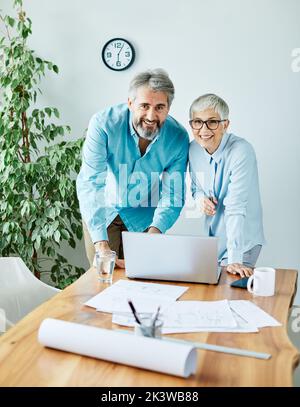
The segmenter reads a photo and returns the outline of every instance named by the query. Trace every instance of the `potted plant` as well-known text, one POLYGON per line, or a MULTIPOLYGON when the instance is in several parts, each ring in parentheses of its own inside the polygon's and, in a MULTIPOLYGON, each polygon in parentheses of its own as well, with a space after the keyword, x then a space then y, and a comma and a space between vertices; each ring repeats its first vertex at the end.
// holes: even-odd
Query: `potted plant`
POLYGON ((76 245, 75 239, 82 239, 81 218, 76 194, 75 177, 79 170, 81 151, 83 140, 54 142, 58 138, 65 137, 71 127, 58 125, 59 111, 54 107, 39 108, 35 106, 38 94, 40 81, 48 69, 58 74, 58 66, 37 56, 28 46, 28 38, 32 32, 32 23, 23 9, 21 0, 14 0, 14 6, 17 11, 17 18, 0 14, 0 188, 0 256, 19 255, 39 279, 42 272, 50 272, 51 278, 57 287, 62 288, 69 284, 83 273, 84 269, 72 266, 59 252, 61 242, 65 241, 74 249, 76 245), (45 270, 45 265, 51 263, 50 269, 45 270))

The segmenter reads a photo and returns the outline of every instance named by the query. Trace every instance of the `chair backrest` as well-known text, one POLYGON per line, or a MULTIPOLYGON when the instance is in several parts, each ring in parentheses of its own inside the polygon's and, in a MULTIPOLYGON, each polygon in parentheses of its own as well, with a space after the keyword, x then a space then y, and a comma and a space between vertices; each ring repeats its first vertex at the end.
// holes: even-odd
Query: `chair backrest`
POLYGON ((6 328, 20 320, 28 313, 36 307, 53 296, 61 290, 59 290, 44 283, 37 279, 27 267, 20 257, 0 257, 0 308, 5 316, 7 321, 6 328))

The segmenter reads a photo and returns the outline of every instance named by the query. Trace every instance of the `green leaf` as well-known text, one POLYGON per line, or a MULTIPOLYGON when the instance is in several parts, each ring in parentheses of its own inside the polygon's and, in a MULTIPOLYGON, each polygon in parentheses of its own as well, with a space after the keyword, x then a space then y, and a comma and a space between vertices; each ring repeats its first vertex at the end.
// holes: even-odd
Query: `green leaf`
MULTIPOLYGON (((51 235, 58 229, 59 225, 59 221, 56 221, 50 226, 49 230, 49 234, 51 235)), ((52 210, 54 211, 53 207, 52 210)))
POLYGON ((58 74, 59 73, 59 69, 57 65, 53 65, 53 71, 58 74))
POLYGON ((65 229, 61 229, 61 235, 64 239, 68 240, 70 237, 70 236, 69 232, 65 229))
POLYGON ((67 263, 67 259, 61 255, 59 254, 57 254, 57 258, 59 261, 59 262, 63 263, 67 263))
POLYGON ((79 225, 76 230, 76 238, 77 236, 78 240, 81 240, 83 236, 83 232, 82 227, 83 226, 79 225))
POLYGON ((10 27, 14 27, 15 23, 15 19, 11 18, 10 16, 6 16, 6 20, 10 27))
POLYGON ((5 222, 7 223, 4 223, 2 230, 3 234, 7 234, 9 230, 10 223, 9 222, 5 222))
POLYGON ((64 128, 62 126, 58 126, 57 129, 59 134, 63 136, 64 134, 64 128))
POLYGON ((14 0, 14 6, 20 6, 21 8, 22 4, 22 0, 14 0))
POLYGON ((54 239, 58 244, 60 241, 60 239, 61 235, 59 231, 57 229, 54 234, 54 239))
POLYGON ((56 117, 59 118, 60 116, 59 117, 59 112, 57 108, 53 108, 53 111, 56 117))
POLYGON ((23 39, 26 39, 28 36, 30 32, 30 30, 28 28, 24 27, 23 28, 21 34, 23 39))
POLYGON ((29 208, 28 202, 26 200, 21 210, 21 216, 23 217, 27 212, 29 208))
POLYGON ((56 278, 55 274, 51 273, 50 278, 51 276, 51 280, 55 283, 57 282, 57 276, 56 278))
POLYGON ((59 273, 59 266, 60 265, 56 264, 51 268, 51 273, 54 274, 55 273, 59 273))
POLYGON ((53 247, 48 247, 47 250, 47 255, 50 257, 55 257, 55 249, 54 251, 53 247))
POLYGON ((38 250, 39 250, 41 242, 41 237, 39 234, 36 238, 36 240, 34 244, 35 249, 38 250))
POLYGON ((40 228, 38 227, 34 229, 32 234, 31 236, 31 240, 34 242, 35 241, 37 237, 40 232, 40 228))
POLYGON ((51 109, 48 107, 47 107, 44 109, 46 113, 49 117, 51 117, 51 113, 52 113, 51 109))

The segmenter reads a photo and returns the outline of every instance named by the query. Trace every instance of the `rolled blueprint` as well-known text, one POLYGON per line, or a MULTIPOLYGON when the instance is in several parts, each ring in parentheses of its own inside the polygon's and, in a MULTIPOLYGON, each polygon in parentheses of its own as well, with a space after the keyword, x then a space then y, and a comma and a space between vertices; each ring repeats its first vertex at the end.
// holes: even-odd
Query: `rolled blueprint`
POLYGON ((38 339, 41 344, 47 347, 87 356, 113 362, 182 377, 187 377, 196 372, 197 362, 197 353, 196 348, 192 345, 165 341, 158 339, 132 335, 131 333, 125 333, 49 318, 43 321, 39 329, 38 335, 38 339))

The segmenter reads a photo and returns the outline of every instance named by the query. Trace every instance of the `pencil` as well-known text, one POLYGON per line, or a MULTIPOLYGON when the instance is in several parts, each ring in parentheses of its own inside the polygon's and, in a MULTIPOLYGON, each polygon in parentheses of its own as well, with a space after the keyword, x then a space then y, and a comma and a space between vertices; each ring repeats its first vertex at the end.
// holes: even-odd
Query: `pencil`
POLYGON ((155 328, 155 324, 159 314, 160 308, 160 307, 159 305, 156 313, 152 319, 152 323, 151 324, 153 328, 155 328))
POLYGON ((131 300, 128 300, 128 303, 131 309, 135 319, 137 323, 141 325, 141 321, 139 319, 137 315, 137 313, 131 300))

